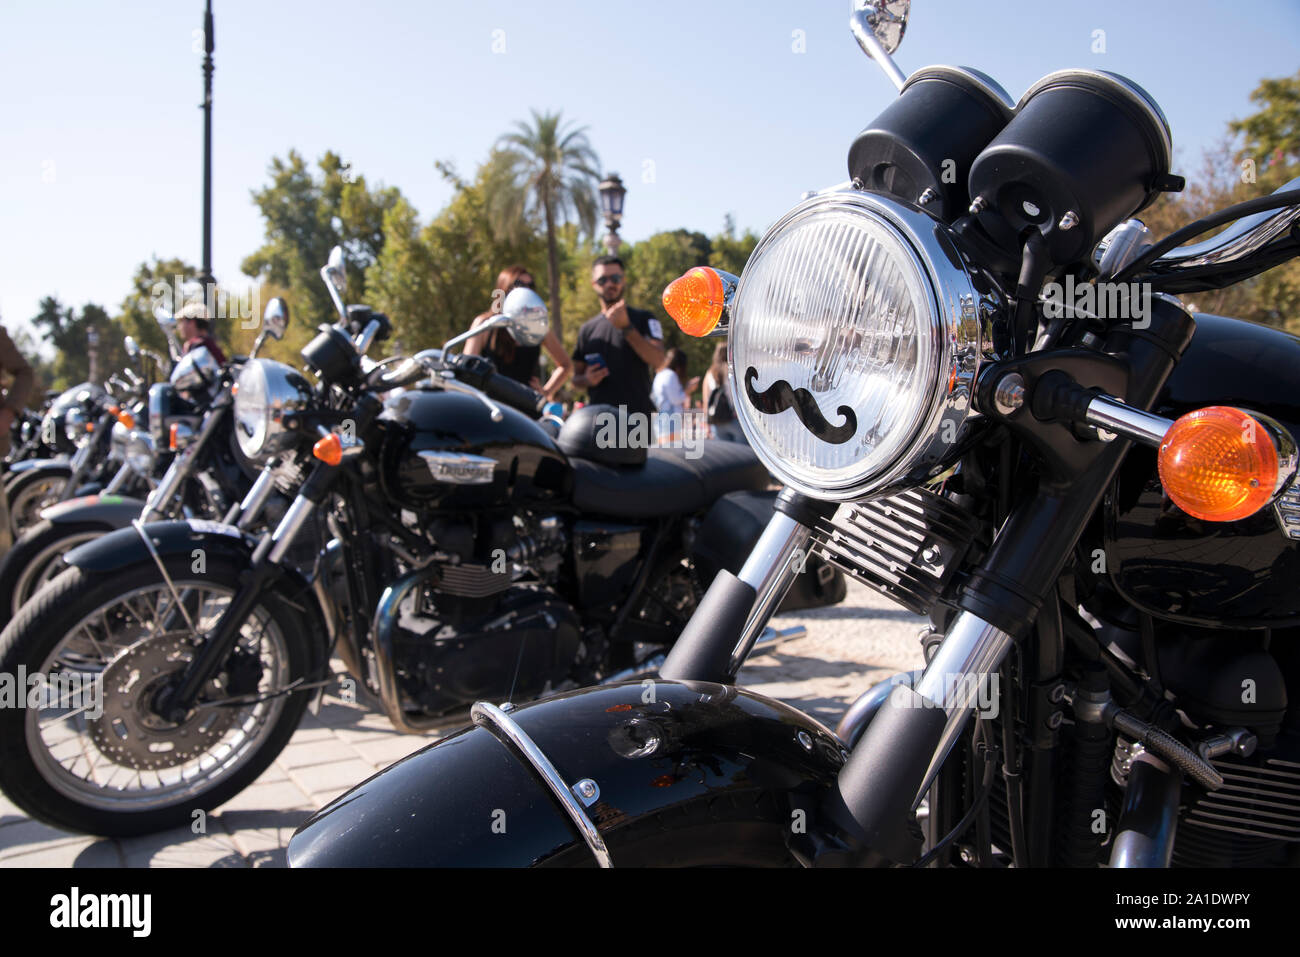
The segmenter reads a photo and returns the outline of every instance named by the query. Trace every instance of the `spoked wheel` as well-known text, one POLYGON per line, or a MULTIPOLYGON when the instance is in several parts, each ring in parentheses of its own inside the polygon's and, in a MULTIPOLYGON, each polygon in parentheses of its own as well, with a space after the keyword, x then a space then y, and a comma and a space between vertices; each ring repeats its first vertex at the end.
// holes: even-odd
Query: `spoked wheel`
POLYGON ((264 596, 242 624, 235 649, 186 714, 176 721, 162 715, 157 705, 162 690, 175 681, 216 626, 235 593, 238 569, 209 561, 202 575, 190 572, 188 556, 165 559, 170 585, 152 562, 136 564, 104 577, 69 568, 34 597, 0 636, 0 671, 41 676, 44 693, 29 692, 22 708, 0 709, 0 787, 25 812, 56 826, 110 836, 140 834, 191 823, 194 811, 211 809, 238 793, 267 767, 295 730, 309 695, 287 692, 308 673, 309 647, 301 612, 275 593, 264 596))
POLYGON ((31 527, 13 545, 0 562, 0 627, 7 623, 32 595, 67 568, 62 559, 66 553, 113 530, 114 526, 100 522, 85 522, 55 525, 47 520, 41 520, 31 527))
POLYGON ((15 540, 40 521, 40 514, 45 508, 58 503, 72 473, 68 471, 46 471, 25 473, 13 480, 7 487, 12 533, 15 540))

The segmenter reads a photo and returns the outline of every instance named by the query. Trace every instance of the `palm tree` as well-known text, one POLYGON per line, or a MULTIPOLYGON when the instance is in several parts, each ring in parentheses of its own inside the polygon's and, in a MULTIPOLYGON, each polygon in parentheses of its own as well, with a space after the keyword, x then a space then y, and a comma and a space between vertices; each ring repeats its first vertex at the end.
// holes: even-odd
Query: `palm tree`
POLYGON ((588 236, 595 231, 598 206, 595 185, 599 178, 599 161, 585 135, 586 128, 566 128, 559 112, 541 114, 532 110, 533 126, 520 120, 515 131, 500 136, 493 155, 487 211, 492 228, 496 235, 518 240, 529 233, 540 216, 544 223, 547 246, 547 273, 552 328, 561 336, 560 282, 556 227, 570 221, 571 216, 588 236))

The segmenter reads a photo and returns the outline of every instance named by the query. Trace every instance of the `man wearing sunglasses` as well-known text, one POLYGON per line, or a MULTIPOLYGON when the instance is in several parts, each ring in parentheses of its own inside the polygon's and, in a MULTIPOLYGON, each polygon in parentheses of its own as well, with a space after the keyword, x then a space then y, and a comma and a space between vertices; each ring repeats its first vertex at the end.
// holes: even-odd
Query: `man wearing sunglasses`
POLYGON ((593 263, 592 286, 602 302, 601 312, 586 322, 580 329, 572 356, 574 361, 573 387, 586 390, 592 403, 626 407, 629 413, 653 416, 654 408, 650 395, 652 376, 665 362, 661 323, 649 312, 628 307, 624 300, 626 279, 624 263, 616 257, 603 255, 593 263))

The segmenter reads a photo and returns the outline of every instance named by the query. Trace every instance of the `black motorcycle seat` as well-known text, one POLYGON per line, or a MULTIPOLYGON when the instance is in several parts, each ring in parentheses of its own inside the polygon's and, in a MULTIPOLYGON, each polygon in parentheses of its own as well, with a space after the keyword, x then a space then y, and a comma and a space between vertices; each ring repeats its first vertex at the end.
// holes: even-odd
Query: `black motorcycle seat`
MULTIPOLYGON (((556 441, 561 450, 572 459, 580 459, 612 466, 642 466, 647 460, 647 448, 643 445, 609 440, 618 436, 619 410, 610 405, 597 404, 586 406, 573 412, 564 422, 556 441)), ((623 411, 622 426, 626 429, 627 413, 623 411)))
POLYGON ((574 504, 582 511, 623 518, 658 518, 702 510, 727 492, 765 489, 773 481, 748 445, 718 440, 701 440, 699 447, 692 450, 670 448, 650 448, 644 465, 615 467, 581 458, 570 459, 574 470, 574 504))

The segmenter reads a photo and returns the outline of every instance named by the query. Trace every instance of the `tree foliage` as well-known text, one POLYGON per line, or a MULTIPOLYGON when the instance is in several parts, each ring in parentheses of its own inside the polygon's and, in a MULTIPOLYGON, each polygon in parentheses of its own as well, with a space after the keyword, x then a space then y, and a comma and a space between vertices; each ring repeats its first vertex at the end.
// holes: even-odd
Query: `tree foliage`
POLYGON ((70 307, 65 307, 54 297, 46 297, 40 301, 38 313, 30 321, 55 348, 56 354, 52 364, 52 388, 63 389, 91 379, 91 349, 95 350, 98 358, 95 381, 102 383, 127 362, 122 327, 99 305, 87 302, 78 313, 70 307))
POLYGON ((298 152, 290 150, 287 159, 273 158, 269 167, 272 183, 252 195, 266 222, 266 243, 243 261, 241 268, 248 275, 292 292, 291 309, 310 327, 333 320, 336 315, 332 300, 318 273, 335 245, 343 245, 347 260, 348 285, 347 298, 352 303, 365 301, 365 274, 383 251, 385 214, 402 198, 396 187, 369 189, 363 176, 354 175, 350 166, 331 150, 316 163, 320 175, 314 175, 298 152))
POLYGON ((550 290, 551 326, 558 331, 562 328, 562 303, 558 292, 560 281, 559 228, 568 222, 576 222, 587 236, 594 232, 598 207, 595 186, 599 178, 599 161, 585 134, 585 128, 573 129, 564 124, 561 113, 539 113, 533 110, 532 125, 519 121, 515 131, 502 135, 487 165, 488 211, 493 230, 499 238, 517 242, 541 226, 546 240, 547 285, 550 290))

